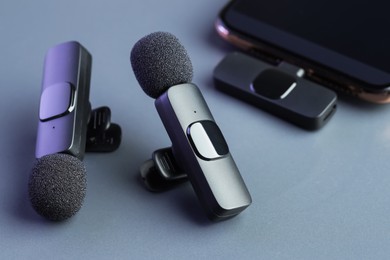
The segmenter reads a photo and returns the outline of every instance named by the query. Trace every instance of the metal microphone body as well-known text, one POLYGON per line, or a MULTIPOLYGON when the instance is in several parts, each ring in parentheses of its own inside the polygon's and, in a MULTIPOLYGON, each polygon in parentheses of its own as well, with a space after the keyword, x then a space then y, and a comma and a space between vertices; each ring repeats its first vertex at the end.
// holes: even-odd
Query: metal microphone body
POLYGON ((203 206, 209 218, 213 220, 222 220, 236 215, 242 211, 251 204, 251 196, 229 151, 227 144, 208 107, 200 91, 194 84, 188 83, 170 87, 169 89, 156 99, 155 104, 156 108, 168 134, 172 142, 173 151, 177 161, 187 174, 199 199, 203 206))

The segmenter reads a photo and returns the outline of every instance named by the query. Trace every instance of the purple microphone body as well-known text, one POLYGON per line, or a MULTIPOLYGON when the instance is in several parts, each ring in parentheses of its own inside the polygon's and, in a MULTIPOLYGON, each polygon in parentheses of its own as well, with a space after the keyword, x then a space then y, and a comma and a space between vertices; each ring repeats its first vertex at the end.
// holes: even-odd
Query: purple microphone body
POLYGON ((233 159, 223 135, 215 121, 199 89, 194 84, 189 83, 192 79, 192 65, 184 48, 178 41, 176 37, 168 33, 158 32, 146 36, 136 43, 131 53, 131 62, 135 75, 141 86, 148 95, 156 99, 155 105, 161 119, 172 142, 172 150, 177 162, 187 175, 199 199, 209 218, 213 220, 223 220, 237 215, 251 204, 251 197, 242 177, 233 159))
POLYGON ((39 121, 36 148, 36 159, 45 155, 57 153, 67 153, 75 156, 80 159, 84 156, 86 140, 87 125, 91 109, 89 101, 90 83, 91 67, 92 57, 82 45, 76 42, 67 42, 58 45, 50 49, 47 54, 45 59, 39 115, 39 121))

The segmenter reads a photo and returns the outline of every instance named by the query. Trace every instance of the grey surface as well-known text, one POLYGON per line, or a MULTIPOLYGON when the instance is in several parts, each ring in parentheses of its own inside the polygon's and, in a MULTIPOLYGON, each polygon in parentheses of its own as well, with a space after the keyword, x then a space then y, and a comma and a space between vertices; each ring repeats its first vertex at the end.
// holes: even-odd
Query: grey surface
POLYGON ((390 136, 390 106, 376 106, 344 99, 339 102, 338 111, 327 126, 316 132, 308 132, 291 125, 240 101, 216 91, 212 83, 212 71, 218 62, 231 49, 217 37, 212 27, 216 14, 226 2, 221 0, 177 1, 172 0, 162 1, 8 1, 0 2, 0 84, 2 91, 0 103, 1 128, 0 153, 0 259, 40 258, 75 259, 158 259, 162 258, 179 259, 209 258, 218 259, 384 259, 390 255, 390 176, 389 172, 390 136), (206 219, 191 187, 187 184, 164 194, 152 194, 146 191, 137 179, 139 167, 155 149, 169 146, 170 142, 154 107, 153 100, 145 95, 137 83, 131 70, 129 55, 132 45, 144 35, 160 30, 174 33, 187 49, 194 67, 194 81, 200 88, 229 145, 231 151, 252 195, 253 204, 236 218, 220 223, 211 223, 206 219), (70 40, 79 40, 93 55, 91 102, 94 107, 105 105, 112 107, 112 120, 122 125, 123 141, 118 151, 111 154, 87 154, 84 160, 88 171, 88 187, 84 206, 76 216, 64 223, 50 223, 38 216, 32 209, 27 199, 27 180, 33 165, 43 61, 46 51, 55 44, 70 40))

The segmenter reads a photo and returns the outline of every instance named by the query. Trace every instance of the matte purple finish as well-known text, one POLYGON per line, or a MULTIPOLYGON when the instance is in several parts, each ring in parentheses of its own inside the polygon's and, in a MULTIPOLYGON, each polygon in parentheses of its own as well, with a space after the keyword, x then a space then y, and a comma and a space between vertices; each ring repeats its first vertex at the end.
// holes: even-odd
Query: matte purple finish
POLYGON ((76 42, 66 42, 53 47, 47 52, 44 65, 44 71, 42 85, 42 91, 46 88, 52 85, 57 83, 68 82, 72 84, 73 86, 77 86, 78 74, 79 60, 80 44, 76 42))
POLYGON ((72 143, 72 138, 74 115, 72 112, 67 115, 44 122, 39 122, 37 139, 36 152, 36 157, 39 158, 45 155, 57 153, 65 151, 69 149, 72 143))
POLYGON ((86 130, 90 111, 89 96, 91 65, 91 55, 77 42, 67 42, 58 45, 50 49, 45 58, 40 109, 40 120, 38 126, 38 130, 36 148, 36 157, 39 158, 45 155, 62 152, 71 154, 81 159, 84 155, 86 138, 86 130), (75 93, 70 93, 71 88, 75 93))

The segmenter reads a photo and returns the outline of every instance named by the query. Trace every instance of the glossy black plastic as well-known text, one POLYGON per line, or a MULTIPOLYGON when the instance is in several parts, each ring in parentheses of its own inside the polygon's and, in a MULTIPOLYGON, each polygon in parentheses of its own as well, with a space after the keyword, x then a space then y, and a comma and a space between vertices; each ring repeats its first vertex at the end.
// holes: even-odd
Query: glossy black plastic
POLYGON ((301 69, 286 63, 282 63, 277 67, 273 66, 255 58, 239 52, 235 52, 228 55, 218 64, 214 71, 214 79, 216 88, 233 96, 245 101, 279 117, 303 128, 311 130, 318 129, 325 125, 336 111, 336 105, 337 97, 334 92, 322 86, 303 78, 304 71, 301 69))

